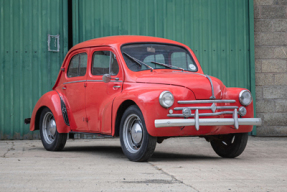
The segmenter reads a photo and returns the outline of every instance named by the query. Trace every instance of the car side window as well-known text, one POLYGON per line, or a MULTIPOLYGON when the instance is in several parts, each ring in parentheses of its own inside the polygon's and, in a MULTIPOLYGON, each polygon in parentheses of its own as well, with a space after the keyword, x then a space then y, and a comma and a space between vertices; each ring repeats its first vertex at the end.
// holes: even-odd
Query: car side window
POLYGON ((118 63, 116 59, 116 57, 112 52, 108 51, 95 51, 93 55, 92 71, 92 75, 105 75, 103 74, 117 75, 119 71, 119 68, 118 63))
POLYGON ((84 76, 86 74, 87 62, 87 54, 85 53, 81 53, 72 57, 72 59, 70 61, 69 67, 68 69, 67 76, 70 77, 84 76))

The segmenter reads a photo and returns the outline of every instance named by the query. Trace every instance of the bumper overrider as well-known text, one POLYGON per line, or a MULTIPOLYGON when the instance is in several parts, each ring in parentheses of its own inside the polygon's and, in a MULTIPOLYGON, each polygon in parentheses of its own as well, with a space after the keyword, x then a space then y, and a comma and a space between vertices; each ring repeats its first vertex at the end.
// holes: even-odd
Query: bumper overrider
MULTIPOLYGON (((215 113, 216 108, 214 104, 209 107, 189 107, 189 109, 195 110, 195 113, 188 116, 189 117, 194 117, 194 119, 156 119, 154 123, 156 128, 169 127, 195 126, 195 128, 198 132, 200 126, 216 126, 233 125, 237 130, 239 127, 239 125, 253 125, 260 126, 262 123, 261 118, 238 118, 238 114, 237 107, 235 106, 222 107, 220 108, 223 109, 233 109, 233 111, 227 111, 219 113, 215 113), (220 114, 232 114, 233 118, 200 118, 200 116, 216 116, 220 114), (203 114, 199 114, 199 109, 210 109, 214 112, 213 113, 203 114)), ((204 100, 206 101, 192 101, 178 102, 183 104, 192 103, 232 103, 236 101, 232 100, 216 100, 210 101, 204 100)), ((183 115, 170 114, 167 116, 172 117, 180 117, 183 115)), ((176 108, 173 110, 182 110, 183 108, 179 107, 181 108, 176 108)), ((219 109, 220 107, 217 107, 219 109)))

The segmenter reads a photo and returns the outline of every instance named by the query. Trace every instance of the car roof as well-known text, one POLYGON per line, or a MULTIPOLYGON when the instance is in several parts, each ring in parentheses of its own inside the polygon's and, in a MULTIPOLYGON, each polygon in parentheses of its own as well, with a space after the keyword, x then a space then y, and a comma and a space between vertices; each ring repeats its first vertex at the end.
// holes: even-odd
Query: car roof
MULTIPOLYGON (((150 43, 155 43, 172 44, 182 46, 190 50, 190 48, 184 44, 180 43, 179 42, 163 38, 147 36, 129 35, 121 35, 117 36, 110 36, 93 39, 79 43, 72 47, 66 55, 66 56, 62 65, 63 66, 69 54, 75 50, 83 48, 95 47, 100 46, 108 46, 119 47, 124 44, 135 43, 139 43, 143 42, 150 43)), ((53 88, 54 90, 57 85, 60 77, 62 73, 60 71, 57 79, 53 88)), ((191 50, 191 52, 195 58, 198 65, 199 66, 200 66, 193 52, 191 50)), ((202 73, 202 71, 200 67, 199 68, 201 73, 202 73)))
POLYGON ((80 43, 71 48, 70 52, 71 51, 82 48, 98 46, 106 46, 113 45, 118 44, 116 45, 121 45, 129 43, 144 42, 157 42, 171 44, 175 44, 183 46, 186 46, 183 44, 172 40, 156 37, 147 36, 127 35, 120 35, 118 36, 110 36, 93 39, 80 43))

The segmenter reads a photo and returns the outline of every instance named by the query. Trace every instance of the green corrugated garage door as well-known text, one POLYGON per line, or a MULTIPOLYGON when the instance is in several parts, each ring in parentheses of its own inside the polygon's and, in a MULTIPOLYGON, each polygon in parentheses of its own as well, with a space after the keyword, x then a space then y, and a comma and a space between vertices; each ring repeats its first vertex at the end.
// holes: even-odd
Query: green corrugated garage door
POLYGON ((46 92, 50 91, 57 77, 62 62, 67 50, 67 23, 63 22, 66 17, 67 21, 67 1, 61 0, 46 1, 32 0, 0 0, 0 93, 0 139, 25 139, 38 138, 38 133, 30 133, 29 126, 24 124, 24 118, 31 117, 32 110, 40 96, 46 92), (50 51, 48 51, 48 34, 52 35, 59 35, 59 44, 55 36, 50 36, 50 51), (59 46, 59 53, 57 51, 59 46))

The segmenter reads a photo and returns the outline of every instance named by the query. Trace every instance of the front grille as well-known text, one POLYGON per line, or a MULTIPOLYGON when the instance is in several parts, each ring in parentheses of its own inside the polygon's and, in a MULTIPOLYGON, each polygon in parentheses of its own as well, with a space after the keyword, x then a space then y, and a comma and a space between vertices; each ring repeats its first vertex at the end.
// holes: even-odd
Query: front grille
POLYGON ((210 110, 210 112, 206 113, 198 113, 199 118, 200 117, 209 116, 215 116, 227 114, 233 114, 235 109, 236 111, 238 108, 238 106, 221 106, 226 104, 224 103, 234 103, 237 101, 233 100, 187 100, 183 101, 178 101, 178 104, 192 104, 196 106, 188 106, 180 107, 176 107, 172 110, 177 111, 181 111, 184 109, 190 109, 191 111, 191 114, 187 116, 185 116, 181 113, 169 114, 166 116, 171 117, 195 117, 195 111, 198 110, 198 111, 203 110, 207 111, 210 110), (199 106, 202 104, 204 106, 199 106), (192 112, 193 110, 194 112, 193 114, 192 112), (218 104, 219 102, 219 105, 215 105, 218 104), (224 111, 219 111, 222 110, 224 111))

